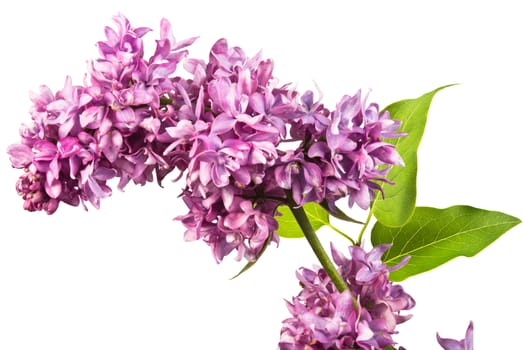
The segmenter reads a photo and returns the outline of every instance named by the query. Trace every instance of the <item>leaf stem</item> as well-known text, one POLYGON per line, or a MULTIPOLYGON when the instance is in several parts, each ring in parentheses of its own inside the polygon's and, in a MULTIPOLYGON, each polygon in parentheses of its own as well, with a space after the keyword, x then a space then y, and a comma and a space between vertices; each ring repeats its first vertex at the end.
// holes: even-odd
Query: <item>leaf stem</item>
POLYGON ((330 223, 325 224, 334 231, 350 241, 353 244, 351 245, 356 245, 356 242, 349 236, 334 226, 330 223))
POLYGON ((361 246, 362 242, 363 235, 366 230, 371 219, 373 214, 374 205, 376 202, 377 201, 373 201, 370 208, 366 219, 360 231, 357 242, 355 245, 360 246, 361 246))
POLYGON ((302 206, 300 207, 289 206, 290 209, 303 232, 305 237, 322 266, 340 293, 348 289, 346 284, 338 272, 321 244, 302 206))

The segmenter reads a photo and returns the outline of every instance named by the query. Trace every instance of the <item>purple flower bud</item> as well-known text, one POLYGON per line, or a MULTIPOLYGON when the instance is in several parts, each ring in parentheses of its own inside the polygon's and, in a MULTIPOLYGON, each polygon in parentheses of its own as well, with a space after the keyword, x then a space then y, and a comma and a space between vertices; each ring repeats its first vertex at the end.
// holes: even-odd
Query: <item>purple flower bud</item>
POLYGON ((32 211, 37 211, 44 210, 49 214, 54 213, 58 207, 58 200, 49 196, 45 189, 45 180, 38 174, 27 173, 21 176, 17 182, 16 187, 18 194, 23 198, 24 202, 23 206, 25 210, 32 211))
POLYGON ((323 199, 323 179, 322 172, 319 166, 312 162, 305 161, 303 153, 296 154, 292 151, 288 151, 285 155, 280 158, 281 165, 276 166, 274 170, 276 184, 282 188, 292 192, 292 197, 295 203, 300 206, 307 202, 321 202, 323 199))

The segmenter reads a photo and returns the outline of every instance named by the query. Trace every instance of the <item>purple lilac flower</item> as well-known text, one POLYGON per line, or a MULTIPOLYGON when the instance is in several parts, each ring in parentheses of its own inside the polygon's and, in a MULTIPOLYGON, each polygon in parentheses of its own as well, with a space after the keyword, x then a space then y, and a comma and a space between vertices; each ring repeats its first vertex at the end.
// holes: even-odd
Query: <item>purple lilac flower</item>
MULTIPOLYGON (((377 104, 372 104, 366 107, 360 92, 353 96, 344 96, 330 116, 329 124, 316 135, 311 135, 317 140, 309 147, 307 155, 321 164, 325 179, 325 198, 330 205, 340 198, 348 196, 350 207, 355 203, 363 209, 367 209, 373 199, 375 191, 382 189, 375 181, 386 181, 385 176, 392 165, 404 165, 400 156, 392 145, 382 141, 383 137, 398 137, 403 135, 395 132, 399 127, 399 122, 390 120, 389 112, 379 112, 377 104)), ((319 124, 315 121, 315 125, 319 124)))
POLYGON ((347 284, 350 291, 339 293, 324 270, 320 268, 312 270, 304 268, 297 275, 303 290, 286 305, 293 316, 283 321, 279 346, 281 350, 310 349, 320 350, 343 349, 383 349, 395 343, 392 338, 396 325, 405 322, 411 315, 400 315, 401 311, 410 309, 416 304, 411 296, 405 292, 400 285, 394 285, 389 279, 389 272, 404 265, 406 260, 392 268, 388 268, 381 260, 382 255, 389 245, 379 245, 367 253, 360 247, 352 245, 349 249, 352 258, 345 257, 332 246, 333 261, 338 265, 338 271, 347 284), (354 301, 350 293, 355 297, 354 301))
MULTIPOLYGON (((192 62, 191 69, 198 72, 201 85, 198 89, 190 88, 199 91, 197 99, 191 99, 188 93, 184 100, 184 115, 189 116, 182 130, 175 127, 166 130, 174 139, 168 150, 175 149, 182 144, 190 144, 186 178, 187 187, 182 197, 190 210, 188 214, 179 217, 186 228, 185 238, 189 240, 201 239, 209 244, 217 261, 233 251, 237 251, 237 259, 255 260, 267 242, 278 241, 276 233, 277 223, 274 217, 276 208, 281 202, 270 198, 270 186, 268 182, 273 181, 269 174, 280 157, 277 147, 287 132, 281 115, 296 109, 294 102, 276 96, 284 91, 271 89, 270 81, 273 64, 269 61, 262 61, 259 55, 249 59, 240 48, 229 48, 226 41, 221 39, 212 47, 208 65, 203 69, 200 62, 192 62)), ((284 194, 281 189, 274 194, 284 200, 284 194)))
POLYGON ((44 210, 51 215, 62 201, 73 206, 88 201, 98 209, 101 199, 107 197, 112 193, 107 181, 115 177, 120 177, 119 189, 123 188, 130 180, 142 184, 152 180, 152 172, 158 169, 172 169, 177 162, 171 157, 163 157, 163 151, 168 145, 165 140, 159 140, 158 135, 173 122, 174 111, 161 105, 160 98, 177 93, 170 75, 174 72, 177 64, 188 53, 181 49, 190 44, 194 39, 176 43, 172 35, 169 22, 163 19, 156 53, 148 60, 144 60, 142 37, 151 30, 147 28, 133 28, 123 15, 114 16, 116 31, 109 27, 104 28, 107 40, 97 43, 101 57, 88 64, 89 76, 84 87, 72 85, 71 77, 67 77, 63 88, 54 94, 47 86, 41 86, 39 92, 30 94, 33 105, 30 111, 32 119, 31 124, 22 126, 20 133, 22 139, 20 144, 9 147, 8 151, 13 166, 26 171, 17 184, 17 190, 24 200, 24 208, 31 210, 44 210))
POLYGON ((332 208, 336 200, 348 197, 349 204, 367 208, 390 166, 403 163, 395 148, 382 139, 401 136, 397 131, 400 122, 390 120, 388 113, 379 111, 376 104, 367 104, 359 92, 354 96, 344 96, 334 111, 329 111, 309 90, 301 96, 290 83, 281 85, 273 75, 274 63, 259 53, 249 58, 240 47, 230 47, 225 39, 218 40, 212 47, 207 61, 188 57, 187 48, 196 38, 176 42, 169 22, 163 18, 153 55, 145 59, 143 38, 152 29, 132 26, 123 15, 114 16, 115 28, 105 27, 106 40, 97 43, 100 56, 88 63, 88 74, 82 86, 77 86, 67 77, 63 88, 55 93, 45 86, 30 95, 33 105, 30 111, 32 122, 20 128, 21 142, 8 148, 12 166, 26 171, 17 184, 17 190, 24 200, 24 208, 54 213, 61 201, 74 206, 88 202, 98 209, 101 199, 111 195, 110 179, 118 179, 117 187, 121 190, 130 182, 143 185, 156 179, 159 184, 171 172, 178 170, 176 179, 185 178, 186 184, 181 196, 188 207, 188 214, 179 216, 186 229, 185 237, 190 240, 201 239, 210 244, 217 262, 234 250, 239 256, 252 261, 267 243, 277 240, 275 216, 278 205, 302 205, 308 202, 327 202, 332 208), (179 64, 190 74, 188 79, 177 74, 179 64), (241 226, 233 219, 239 215, 246 220, 241 226), (253 231, 253 221, 260 228, 253 231))
POLYGON ((308 202, 321 202, 324 196, 323 183, 323 175, 319 166, 313 162, 307 161, 302 153, 295 154, 295 151, 286 151, 280 158, 281 165, 276 166, 274 170, 275 181, 281 189, 291 190, 293 202, 300 206, 308 202))
POLYGON ((443 349, 448 350, 473 350, 473 322, 471 321, 466 331, 465 339, 459 340, 450 339, 446 338, 441 338, 437 333, 437 340, 443 349))
POLYGON ((236 260, 244 258, 250 261, 254 261, 268 242, 278 242, 280 238, 274 233, 277 227, 277 223, 274 217, 275 204, 271 203, 262 203, 254 207, 252 201, 242 199, 238 197, 234 198, 229 209, 225 209, 220 201, 215 201, 209 208, 200 197, 187 195, 182 198, 190 209, 188 214, 177 217, 186 227, 185 240, 192 241, 201 239, 211 247, 215 260, 220 263, 225 256, 234 251, 237 252, 236 260))
MULTIPOLYGON (((235 202, 249 200, 252 207, 260 208, 260 204, 270 202, 268 215, 274 215, 274 206, 291 203, 301 206, 308 202, 321 202, 326 199, 330 205, 340 198, 349 196, 349 204, 355 203, 367 209, 375 190, 381 188, 375 181, 385 181, 386 165, 403 163, 392 145, 382 142, 382 137, 395 137, 399 123, 390 120, 387 113, 378 113, 376 103, 366 107, 359 93, 352 98, 344 97, 335 111, 331 113, 322 104, 314 101, 312 92, 306 92, 302 97, 288 85, 278 86, 272 76, 273 64, 270 60, 262 61, 260 53, 249 59, 239 47, 229 47, 226 40, 221 39, 213 46, 206 67, 201 61, 191 60, 188 69, 198 77, 184 91, 184 115, 188 119, 178 122, 184 124, 184 129, 172 128, 166 129, 173 140, 168 150, 177 149, 180 144, 190 146, 186 177, 187 189, 184 194, 187 203, 200 203, 203 211, 219 213, 215 220, 225 216, 235 202), (280 150, 281 142, 294 142, 296 150, 280 150), (198 98, 190 97, 189 91, 198 91, 198 98)), ((224 251, 230 251, 217 243, 216 237, 227 236, 220 225, 204 219, 205 215, 193 215, 192 211, 181 221, 190 223, 187 227, 189 237, 200 237, 212 245, 217 260, 221 260, 224 251), (211 235, 214 239, 202 238, 211 235)), ((247 239, 245 234, 230 241, 234 242, 247 239)), ((276 237, 272 231, 268 237, 276 237)))

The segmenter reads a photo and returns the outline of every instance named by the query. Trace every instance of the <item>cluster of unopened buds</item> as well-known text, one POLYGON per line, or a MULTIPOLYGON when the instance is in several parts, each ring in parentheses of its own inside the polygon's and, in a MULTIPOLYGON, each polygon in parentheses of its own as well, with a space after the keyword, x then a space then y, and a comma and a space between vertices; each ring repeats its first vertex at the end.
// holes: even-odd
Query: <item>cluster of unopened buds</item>
MULTIPOLYGON (((167 19, 161 20, 159 40, 151 57, 145 58, 142 38, 150 29, 132 27, 124 16, 117 15, 115 28, 105 27, 106 40, 97 43, 101 57, 89 62, 84 85, 77 86, 67 77, 63 88, 54 94, 46 85, 32 95, 31 123, 20 128, 21 142, 7 149, 13 166, 24 170, 16 186, 27 210, 54 213, 62 202, 75 206, 88 203, 99 209, 101 199, 111 195, 110 180, 118 179, 117 188, 122 189, 130 182, 143 185, 156 179, 160 183, 171 172, 186 180, 181 196, 188 209, 187 213, 177 217, 185 227, 185 240, 202 240, 210 246, 217 263, 233 252, 238 260, 255 261, 271 242, 278 242, 278 210, 280 206, 299 207, 315 201, 334 213, 336 201, 345 198, 349 205, 368 209, 391 167, 404 164, 394 146, 383 140, 406 135, 398 131, 400 124, 359 91, 342 97, 334 109, 328 109, 310 90, 300 94, 293 85, 280 83, 273 75, 273 62, 258 54, 249 58, 240 47, 229 47, 225 39, 218 40, 211 48, 208 60, 190 58, 186 49, 196 38, 176 42, 167 19)), ((350 259, 332 247, 333 259, 349 290, 339 291, 323 268, 299 270, 298 278, 303 290, 287 304, 292 317, 283 321, 279 349, 393 349, 396 325, 410 318, 399 313, 414 307, 414 299, 400 287, 389 280, 390 269, 379 259, 389 246, 381 245, 366 253, 359 245, 349 247, 350 259)), ((472 349, 472 325, 464 341, 437 338, 443 349, 472 349)))

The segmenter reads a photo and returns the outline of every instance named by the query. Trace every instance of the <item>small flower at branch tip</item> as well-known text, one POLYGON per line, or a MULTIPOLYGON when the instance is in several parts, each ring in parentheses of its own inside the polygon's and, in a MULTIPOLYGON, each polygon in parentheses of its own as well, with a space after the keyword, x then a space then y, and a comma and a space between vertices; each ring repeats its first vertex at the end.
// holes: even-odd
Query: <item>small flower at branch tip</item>
POLYGON ((439 345, 445 350, 473 350, 473 331, 474 327, 472 321, 470 321, 469 325, 466 331, 465 338, 459 341, 454 339, 445 338, 441 338, 439 334, 436 334, 439 345))

